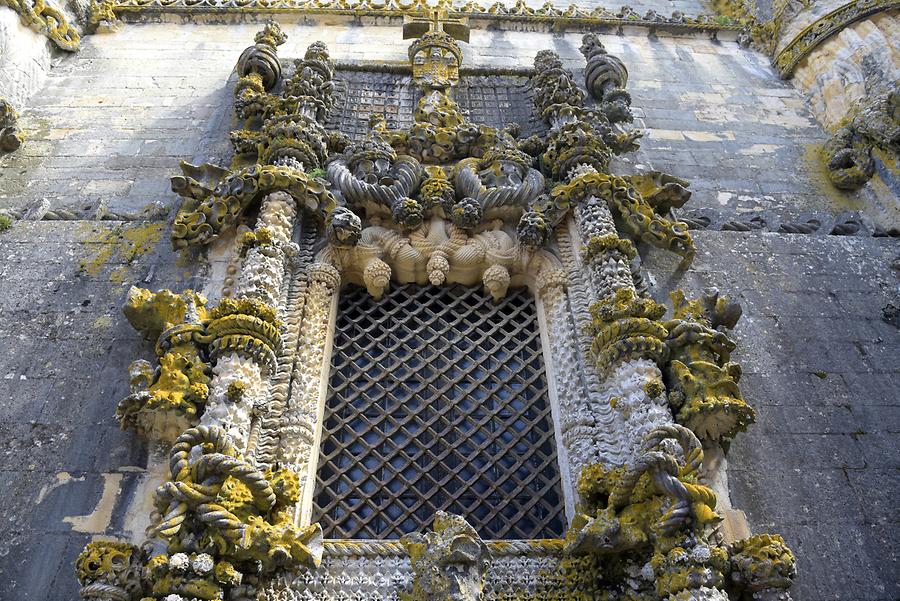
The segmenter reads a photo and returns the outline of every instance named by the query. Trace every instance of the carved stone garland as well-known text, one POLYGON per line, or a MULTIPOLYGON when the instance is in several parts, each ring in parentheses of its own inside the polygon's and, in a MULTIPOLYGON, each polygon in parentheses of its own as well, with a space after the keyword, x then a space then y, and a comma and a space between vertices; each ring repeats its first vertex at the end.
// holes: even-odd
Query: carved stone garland
POLYGON ((276 50, 286 36, 270 23, 239 58, 234 107, 244 126, 231 134, 236 156, 229 168, 185 164, 171 185, 185 200, 171 230, 175 248, 206 244, 240 225, 249 206, 260 206, 255 225, 240 236, 231 292, 212 310, 200 294, 131 290, 125 314, 136 328, 155 341, 159 367, 137 361, 132 367, 132 393, 119 404, 119 419, 153 439, 173 443, 169 480, 158 489, 149 542, 142 548, 119 542, 91 542, 76 563, 84 599, 326 599, 335 594, 421 600, 539 598, 728 599, 726 592, 756 598, 787 598, 794 559, 780 538, 761 535, 724 547, 710 534, 717 521, 715 494, 697 481, 703 456, 701 445, 729 439, 754 419, 735 386, 741 372, 728 358, 734 345, 721 329, 734 327, 741 311, 713 292, 694 302, 675 292, 673 319, 661 322, 665 308, 646 298, 632 238, 669 249, 690 262, 695 250, 686 226, 664 216, 689 198, 686 182, 659 172, 620 178, 607 172, 611 155, 634 150, 641 133, 621 127, 631 121, 626 68, 592 35, 584 36, 588 89, 599 104, 593 109, 556 54, 542 50, 535 59, 535 107, 551 128, 546 137, 519 140, 516 126, 500 129, 468 122, 452 96, 462 56, 457 42, 468 30, 438 11, 408 52, 415 82, 423 91, 409 130, 391 131, 376 117, 366 139, 353 143, 321 126, 332 106, 333 69, 324 45, 313 43, 291 77, 283 80, 276 50), (337 291, 342 281, 361 283, 377 299, 392 281, 477 284, 499 300, 511 284, 532 283, 543 304, 553 358, 564 472, 578 479, 579 506, 566 540, 483 542, 463 517, 438 513, 433 532, 394 542, 322 541, 321 527, 309 523, 328 362, 328 335, 337 291), (312 259, 319 231, 325 244, 312 259))

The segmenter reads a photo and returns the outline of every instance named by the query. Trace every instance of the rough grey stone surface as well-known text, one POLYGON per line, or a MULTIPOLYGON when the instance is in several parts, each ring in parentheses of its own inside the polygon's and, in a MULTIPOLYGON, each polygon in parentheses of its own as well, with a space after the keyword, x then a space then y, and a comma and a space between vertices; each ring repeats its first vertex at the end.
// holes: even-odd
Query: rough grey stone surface
POLYGON ((11 601, 77 599, 73 560, 92 536, 123 533, 126 513, 146 475, 147 449, 132 432, 122 432, 113 416, 117 401, 128 394, 127 365, 136 358, 153 358, 152 344, 142 340, 126 321, 120 310, 131 282, 148 287, 180 290, 196 284, 186 269, 178 266, 165 236, 166 222, 145 223, 20 221, 0 236, 0 438, 0 496, 4 500, 0 528, 0 574, 4 583, 2 597, 11 601))
POLYGON ((780 532, 798 557, 799 576, 792 595, 799 601, 843 600, 892 601, 900 598, 900 509, 900 445, 900 332, 895 310, 900 306, 900 242, 890 239, 724 232, 697 233, 698 256, 689 272, 673 276, 674 262, 660 252, 651 253, 646 265, 656 280, 655 295, 664 297, 672 285, 697 292, 710 285, 741 302, 744 312, 734 332, 738 347, 732 357, 745 370, 740 385, 746 399, 758 411, 757 423, 735 439, 727 457, 732 506, 746 512, 753 532, 780 532))

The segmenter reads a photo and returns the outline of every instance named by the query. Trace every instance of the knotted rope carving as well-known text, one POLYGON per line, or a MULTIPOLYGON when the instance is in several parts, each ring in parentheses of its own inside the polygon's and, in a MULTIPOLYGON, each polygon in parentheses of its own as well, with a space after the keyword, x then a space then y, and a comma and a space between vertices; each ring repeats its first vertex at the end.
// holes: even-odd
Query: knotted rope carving
POLYGON ((261 472, 239 457, 226 430, 216 426, 199 426, 186 431, 175 441, 170 458, 170 469, 172 480, 161 485, 156 491, 156 503, 158 508, 165 508, 159 521, 150 528, 149 535, 170 538, 177 535, 190 512, 195 512, 198 520, 205 525, 218 529, 225 539, 237 545, 244 536, 246 524, 216 501, 223 484, 229 476, 244 484, 251 492, 254 504, 264 513, 275 504, 275 493, 261 472), (197 446, 201 447, 201 456, 191 461, 191 452, 197 446))

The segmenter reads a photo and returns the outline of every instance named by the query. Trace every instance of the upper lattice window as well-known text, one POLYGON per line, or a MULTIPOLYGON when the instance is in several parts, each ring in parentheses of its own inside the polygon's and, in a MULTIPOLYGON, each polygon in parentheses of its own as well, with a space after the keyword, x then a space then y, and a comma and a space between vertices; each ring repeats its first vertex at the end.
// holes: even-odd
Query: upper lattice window
POLYGON ((381 300, 374 300, 363 288, 351 287, 342 290, 335 333, 330 393, 325 417, 315 510, 328 538, 393 538, 429 527, 437 509, 464 515, 485 539, 558 537, 564 532, 564 511, 535 304, 527 289, 513 289, 497 306, 477 288, 394 285, 381 300))

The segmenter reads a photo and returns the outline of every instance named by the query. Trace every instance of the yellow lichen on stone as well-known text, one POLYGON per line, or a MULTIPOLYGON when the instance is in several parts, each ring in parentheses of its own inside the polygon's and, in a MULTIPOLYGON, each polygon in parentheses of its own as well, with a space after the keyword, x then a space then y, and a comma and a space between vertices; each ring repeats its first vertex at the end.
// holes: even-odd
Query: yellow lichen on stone
POLYGON ((108 264, 121 262, 122 264, 113 270, 110 277, 116 283, 127 281, 130 267, 135 260, 153 250, 160 239, 166 222, 151 222, 142 225, 118 226, 90 237, 85 241, 99 249, 91 257, 82 259, 79 264, 79 270, 91 276, 98 276, 108 264))

